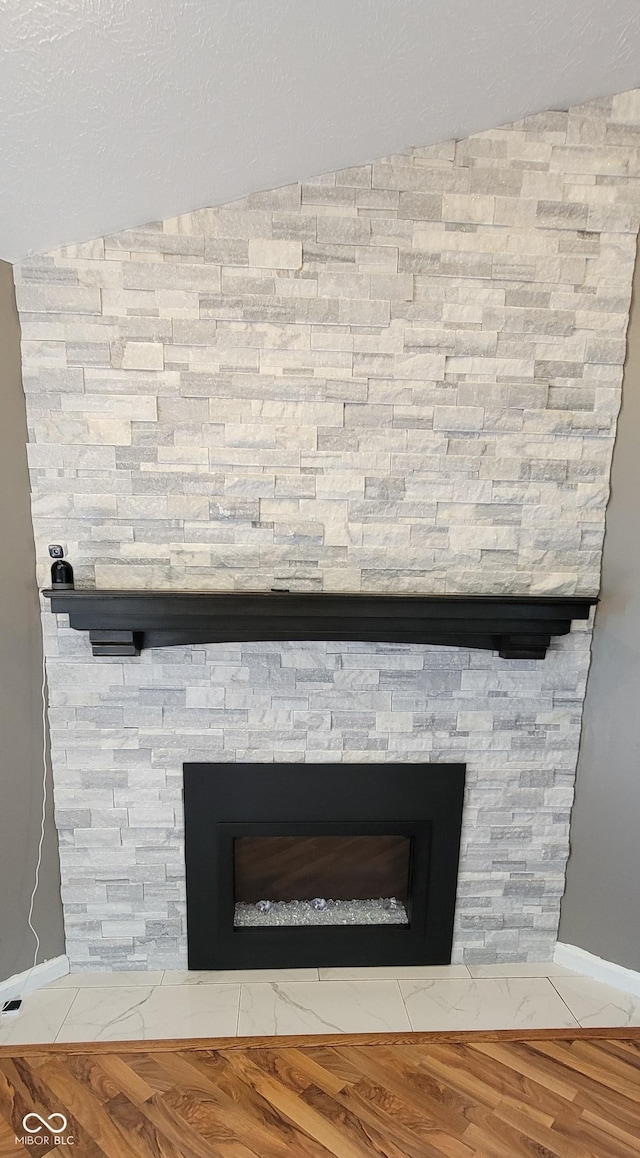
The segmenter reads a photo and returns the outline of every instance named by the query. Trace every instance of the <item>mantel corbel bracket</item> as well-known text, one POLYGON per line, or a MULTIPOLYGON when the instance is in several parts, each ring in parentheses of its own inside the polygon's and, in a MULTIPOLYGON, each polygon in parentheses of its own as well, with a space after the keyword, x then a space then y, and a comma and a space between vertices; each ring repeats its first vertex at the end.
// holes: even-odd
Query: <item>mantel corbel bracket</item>
POLYGON ((537 660, 545 658, 547 649, 551 641, 551 635, 528 635, 524 633, 516 636, 512 635, 506 635, 502 637, 498 651, 499 657, 507 659, 533 659, 537 660))
POLYGON ((140 632, 128 630, 108 629, 104 630, 98 629, 89 631, 89 636, 93 656, 137 656, 141 653, 143 642, 140 632))

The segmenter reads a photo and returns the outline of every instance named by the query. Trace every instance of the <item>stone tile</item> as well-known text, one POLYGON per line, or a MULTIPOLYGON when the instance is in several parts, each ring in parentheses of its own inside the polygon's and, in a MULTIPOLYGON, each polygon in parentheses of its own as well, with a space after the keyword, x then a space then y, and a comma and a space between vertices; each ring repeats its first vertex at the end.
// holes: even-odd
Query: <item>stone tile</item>
POLYGON ((266 1035, 403 1031, 410 1028, 408 1020, 397 985, 394 981, 362 982, 335 982, 322 983, 244 984, 242 988, 238 1026, 238 1035, 266 1035))
POLYGON ((248 250, 249 265, 262 268, 273 269, 288 269, 294 270, 302 268, 302 245, 300 241, 292 240, 282 240, 249 238, 248 250))
POLYGON ((468 1030, 556 1028, 575 1026, 576 1021, 547 978, 509 978, 497 979, 400 982, 400 987, 413 1030, 422 1031, 463 1029, 468 1030))
POLYGON ((320 981, 350 981, 401 980, 460 979, 468 978, 470 972, 464 965, 422 966, 410 966, 370 967, 320 968, 320 981))
POLYGON ((141 342, 128 341, 125 345, 121 363, 123 369, 144 370, 163 370, 164 364, 163 345, 141 342))
POLYGON ((69 1011, 77 993, 77 989, 73 988, 61 992, 48 988, 31 994, 24 999, 23 1006, 18 1016, 14 1017, 0 1016, 0 1045, 5 1045, 50 1043, 54 1041, 69 1011))
POLYGON ((318 981, 318 969, 294 969, 285 969, 213 970, 209 971, 195 970, 166 970, 162 980, 162 985, 212 985, 251 982, 278 983, 308 981, 318 981))
POLYGON ((19 311, 48 314, 60 311, 78 314, 100 315, 101 306, 99 288, 79 286, 69 286, 57 284, 36 284, 25 282, 16 284, 16 295, 19 311))
POLYGON ((468 971, 473 978, 512 978, 540 977, 559 978, 575 976, 571 972, 553 961, 539 963, 525 962, 509 962, 493 964, 468 964, 468 971))
POLYGON ((145 987, 79 990, 72 1006, 56 1038, 60 1042, 145 1040, 170 1038, 235 1036, 240 987, 236 984, 182 988, 162 987, 145 987))
POLYGON ((586 1028, 600 1026, 640 1026, 640 998, 636 997, 590 979, 573 975, 569 977, 553 977, 552 983, 560 996, 580 1025, 586 1028))
POLYGON ((141 986, 146 988, 160 984, 163 979, 163 970, 124 970, 117 972, 106 972, 102 971, 88 972, 72 972, 46 988, 53 989, 108 988, 141 986))

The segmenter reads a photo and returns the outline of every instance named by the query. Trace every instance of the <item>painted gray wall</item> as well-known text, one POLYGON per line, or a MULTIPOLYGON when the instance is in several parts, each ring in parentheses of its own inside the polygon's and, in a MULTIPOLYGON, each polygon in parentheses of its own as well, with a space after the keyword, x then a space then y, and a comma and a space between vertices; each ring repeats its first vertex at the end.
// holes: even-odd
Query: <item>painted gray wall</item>
POLYGON ((640 455, 640 264, 636 266, 622 404, 613 459, 610 502, 607 510, 603 565, 602 600, 597 611, 592 657, 585 706, 565 896, 558 939, 634 970, 640 970, 640 455))
MULTIPOLYGON (((27 433, 20 364, 20 334, 11 266, 0 260, 0 529, 2 536, 2 586, 0 608, 0 981, 33 965, 35 942, 26 922, 33 885, 40 831, 42 789, 41 630, 35 571, 35 553, 30 515, 29 486, 25 445, 27 433)), ((41 938, 39 962, 64 952, 57 843, 52 814, 47 819, 39 888, 34 907, 34 922, 41 938)))

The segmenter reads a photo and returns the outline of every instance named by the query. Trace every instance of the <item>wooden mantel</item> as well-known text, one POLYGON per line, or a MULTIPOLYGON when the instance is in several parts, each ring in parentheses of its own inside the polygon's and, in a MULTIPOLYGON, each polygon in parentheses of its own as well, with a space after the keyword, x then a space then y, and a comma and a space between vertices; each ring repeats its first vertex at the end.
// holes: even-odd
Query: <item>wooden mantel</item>
POLYGON ((144 649, 171 646, 246 641, 367 641, 471 647, 497 651, 502 658, 543 659, 552 637, 568 633, 573 619, 588 619, 591 607, 599 601, 592 596, 410 595, 350 593, 160 591, 68 590, 44 590, 53 612, 69 614, 71 628, 88 631, 94 656, 136 656, 144 649))

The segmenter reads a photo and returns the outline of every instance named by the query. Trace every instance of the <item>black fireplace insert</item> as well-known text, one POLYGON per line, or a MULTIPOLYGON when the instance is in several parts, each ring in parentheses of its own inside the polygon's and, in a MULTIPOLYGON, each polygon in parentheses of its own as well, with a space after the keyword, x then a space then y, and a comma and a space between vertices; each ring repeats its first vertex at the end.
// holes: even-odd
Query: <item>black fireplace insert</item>
POLYGON ((223 969, 438 964, 450 962, 466 766, 459 764, 228 764, 192 763, 184 765, 185 843, 189 969, 223 969))

